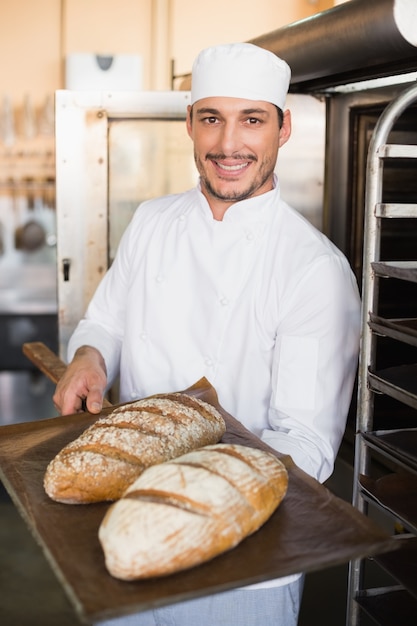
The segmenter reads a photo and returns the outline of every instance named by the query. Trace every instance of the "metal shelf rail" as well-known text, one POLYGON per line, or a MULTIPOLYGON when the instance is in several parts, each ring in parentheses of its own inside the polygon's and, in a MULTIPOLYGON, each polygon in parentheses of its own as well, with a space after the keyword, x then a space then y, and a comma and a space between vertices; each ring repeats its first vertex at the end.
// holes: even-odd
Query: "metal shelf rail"
MULTIPOLYGON (((392 382, 393 367, 386 381, 383 372, 375 373, 377 342, 378 335, 383 335, 415 345, 415 320, 385 320, 378 315, 379 292, 379 281, 398 279, 417 282, 417 261, 397 262, 380 260, 381 221, 387 218, 417 218, 417 204, 383 203, 383 180, 384 164, 387 159, 417 159, 417 146, 388 144, 388 137, 395 123, 406 109, 417 102, 417 83, 409 86, 387 106, 377 122, 369 146, 366 177, 364 240, 362 296, 362 332, 358 379, 358 399, 356 429, 353 495, 353 505, 367 516, 369 504, 390 512, 393 518, 405 519, 393 506, 386 506, 377 498, 370 498, 366 486, 371 467, 371 453, 378 445, 378 437, 372 436, 375 392, 390 395, 414 408, 417 408, 417 383, 407 389, 407 375, 404 380, 400 368, 392 382)), ((349 573, 346 626, 359 626, 364 609, 378 624, 409 624, 408 619, 417 624, 417 602, 414 590, 407 587, 401 577, 389 571, 400 584, 387 589, 364 589, 364 575, 365 559, 356 559, 349 564, 349 573), (397 621, 402 609, 407 611, 403 621, 397 621), (391 607, 384 602, 389 596, 391 607), (396 617, 393 623, 390 617, 393 613, 396 617)), ((416 466, 399 452, 400 467, 406 468, 408 478, 415 481, 417 472, 416 466)), ((394 552, 391 561, 398 562, 404 558, 404 550, 394 552)), ((413 520, 407 530, 412 538, 417 520, 413 520)), ((406 551, 410 556, 415 553, 415 549, 406 551)), ((411 368, 417 377, 417 365, 411 368)), ((384 482, 378 487, 383 490, 384 482)))

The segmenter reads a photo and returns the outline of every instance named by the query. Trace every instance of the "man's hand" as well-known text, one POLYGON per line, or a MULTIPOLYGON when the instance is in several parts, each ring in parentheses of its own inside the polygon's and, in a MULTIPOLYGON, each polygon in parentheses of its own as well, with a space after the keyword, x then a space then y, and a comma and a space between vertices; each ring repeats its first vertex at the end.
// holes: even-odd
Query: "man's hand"
POLYGON ((102 356, 99 351, 92 347, 88 346, 83 346, 77 350, 72 361, 68 366, 64 375, 58 383, 53 398, 54 405, 62 415, 66 415, 78 412, 82 412, 86 407, 89 412, 96 414, 101 411, 107 382, 107 376, 106 367, 102 356))

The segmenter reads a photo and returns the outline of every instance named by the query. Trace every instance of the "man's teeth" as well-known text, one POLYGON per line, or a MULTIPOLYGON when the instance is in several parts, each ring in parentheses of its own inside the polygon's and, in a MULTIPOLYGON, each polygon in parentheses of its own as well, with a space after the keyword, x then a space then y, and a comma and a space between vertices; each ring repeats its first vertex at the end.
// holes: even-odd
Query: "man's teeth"
POLYGON ((217 162, 217 165, 222 169, 228 171, 235 171, 240 170, 246 167, 247 165, 247 163, 243 163, 234 165, 227 165, 217 162))

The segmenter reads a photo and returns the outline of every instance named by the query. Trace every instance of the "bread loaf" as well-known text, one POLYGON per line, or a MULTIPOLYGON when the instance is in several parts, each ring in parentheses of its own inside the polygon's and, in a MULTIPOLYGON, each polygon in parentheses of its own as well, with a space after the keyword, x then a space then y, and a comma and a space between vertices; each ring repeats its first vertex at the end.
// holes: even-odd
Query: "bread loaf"
POLYGON ((130 484, 149 466, 168 460, 204 445, 213 444, 220 440, 225 431, 225 422, 220 413, 210 404, 185 394, 175 393, 157 395, 117 408, 107 416, 100 418, 74 441, 65 446, 49 464, 44 477, 44 487, 47 494, 56 501, 73 504, 117 500, 130 484))
POLYGON ((167 575, 200 564, 233 547, 264 524, 281 502, 287 490, 288 478, 285 465, 270 453, 240 445, 218 444, 199 449, 168 462, 147 469, 128 489, 122 499, 112 505, 106 514, 99 529, 99 537, 105 556, 106 567, 111 575, 122 580, 130 580, 167 575))

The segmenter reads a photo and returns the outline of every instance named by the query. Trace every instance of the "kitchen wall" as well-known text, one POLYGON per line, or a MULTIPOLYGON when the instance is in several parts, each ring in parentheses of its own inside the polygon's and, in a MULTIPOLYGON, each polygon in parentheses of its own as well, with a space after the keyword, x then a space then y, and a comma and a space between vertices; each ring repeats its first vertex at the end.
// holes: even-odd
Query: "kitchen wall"
POLYGON ((35 107, 41 106, 47 96, 64 85, 64 60, 69 53, 88 52, 100 54, 140 54, 144 59, 144 89, 165 89, 170 87, 171 59, 175 60, 176 73, 189 72, 193 58, 200 49, 208 45, 236 40, 247 40, 334 6, 334 0, 257 0, 256 4, 251 0, 213 0, 209 3, 198 0, 12 0, 0 0, 0 97, 7 95, 16 107, 21 107, 26 94, 30 94, 35 107))

